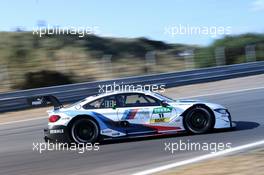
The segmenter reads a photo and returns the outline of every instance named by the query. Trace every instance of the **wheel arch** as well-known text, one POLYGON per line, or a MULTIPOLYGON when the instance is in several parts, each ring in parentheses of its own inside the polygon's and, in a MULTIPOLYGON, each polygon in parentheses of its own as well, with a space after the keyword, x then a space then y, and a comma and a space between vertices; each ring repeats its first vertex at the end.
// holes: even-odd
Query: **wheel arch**
POLYGON ((84 118, 93 120, 97 125, 100 131, 100 126, 98 121, 93 117, 91 115, 83 114, 79 114, 81 115, 77 115, 67 124, 69 125, 67 125, 69 129, 71 128, 74 122, 80 119, 84 118))
POLYGON ((181 115, 183 118, 183 125, 186 130, 186 123, 185 125, 184 119, 188 113, 190 111, 194 108, 197 107, 202 107, 208 110, 209 112, 213 117, 213 122, 211 130, 212 129, 213 129, 215 125, 216 120, 215 115, 212 109, 206 105, 205 104, 201 104, 197 103, 199 104, 195 104, 190 107, 184 111, 181 115))

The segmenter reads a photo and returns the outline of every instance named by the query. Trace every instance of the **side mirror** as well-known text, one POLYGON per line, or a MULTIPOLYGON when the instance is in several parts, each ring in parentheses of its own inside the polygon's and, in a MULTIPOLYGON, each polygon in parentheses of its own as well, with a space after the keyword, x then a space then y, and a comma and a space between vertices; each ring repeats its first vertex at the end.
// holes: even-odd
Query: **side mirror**
POLYGON ((166 107, 170 105, 165 101, 163 101, 165 100, 161 101, 161 105, 162 107, 166 107))
POLYGON ((113 111, 114 110, 118 107, 117 106, 115 103, 112 107, 113 111))

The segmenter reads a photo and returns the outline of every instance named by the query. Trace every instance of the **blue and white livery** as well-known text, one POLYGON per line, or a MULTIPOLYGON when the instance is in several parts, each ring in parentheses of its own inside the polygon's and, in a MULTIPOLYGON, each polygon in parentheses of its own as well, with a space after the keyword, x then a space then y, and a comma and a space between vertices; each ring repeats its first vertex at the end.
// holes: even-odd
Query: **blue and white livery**
POLYGON ((84 143, 95 142, 101 140, 117 138, 123 138, 167 134, 172 134, 186 131, 195 134, 200 134, 209 132, 215 129, 226 128, 232 128, 231 116, 227 109, 221 105, 194 100, 173 100, 160 94, 148 91, 139 91, 135 92, 116 92, 91 96, 72 105, 64 108, 54 96, 33 97, 30 101, 32 105, 36 105, 52 103, 55 106, 53 110, 48 111, 49 119, 48 128, 45 129, 45 140, 49 140, 61 142, 69 142, 84 143))

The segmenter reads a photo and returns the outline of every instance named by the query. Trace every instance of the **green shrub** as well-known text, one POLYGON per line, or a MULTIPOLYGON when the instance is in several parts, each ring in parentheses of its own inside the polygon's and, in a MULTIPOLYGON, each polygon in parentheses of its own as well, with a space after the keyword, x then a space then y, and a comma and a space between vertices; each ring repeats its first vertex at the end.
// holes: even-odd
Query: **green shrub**
POLYGON ((75 82, 71 80, 70 76, 63 74, 59 72, 54 71, 50 71, 42 70, 43 71, 34 72, 30 72, 25 74, 25 79, 23 83, 16 88, 23 89, 27 89, 45 87, 59 85, 70 84, 75 82))

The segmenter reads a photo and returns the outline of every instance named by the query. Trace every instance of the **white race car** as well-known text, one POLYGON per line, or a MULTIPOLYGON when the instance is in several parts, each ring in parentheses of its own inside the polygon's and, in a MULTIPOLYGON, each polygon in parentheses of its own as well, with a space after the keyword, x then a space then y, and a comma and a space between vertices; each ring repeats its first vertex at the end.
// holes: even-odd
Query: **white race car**
POLYGON ((29 100, 32 105, 38 105, 52 103, 55 109, 48 111, 49 115, 49 119, 48 128, 44 129, 45 140, 61 142, 92 143, 102 140, 117 138, 144 137, 152 135, 171 134, 186 131, 195 134, 200 134, 212 131, 213 129, 226 128, 232 128, 232 123, 231 116, 227 109, 221 105, 194 100, 174 100, 160 94, 148 91, 142 91, 138 92, 116 92, 91 96, 72 105, 67 107, 62 106, 55 96, 50 96, 34 97, 29 100))

